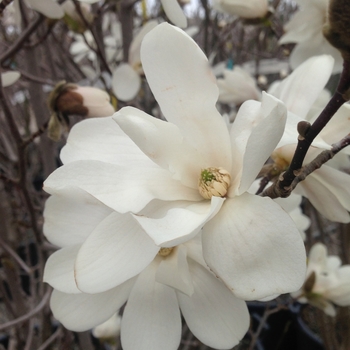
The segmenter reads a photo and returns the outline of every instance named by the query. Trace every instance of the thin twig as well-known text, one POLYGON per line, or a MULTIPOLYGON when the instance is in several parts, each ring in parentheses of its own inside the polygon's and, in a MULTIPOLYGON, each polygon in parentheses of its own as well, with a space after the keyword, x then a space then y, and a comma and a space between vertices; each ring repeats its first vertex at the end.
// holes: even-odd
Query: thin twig
POLYGON ((313 124, 309 126, 303 134, 299 136, 295 153, 287 171, 280 175, 280 178, 261 195, 273 198, 282 197, 288 197, 291 192, 291 184, 299 173, 308 150, 316 136, 318 135, 342 105, 349 100, 350 86, 350 61, 345 60, 343 64, 343 71, 336 91, 327 105, 313 124))
POLYGON ((58 327, 54 333, 36 350, 44 350, 50 345, 62 334, 62 330, 61 326, 58 326, 58 327))
POLYGON ((6 329, 22 323, 26 321, 35 315, 43 309, 46 305, 50 297, 51 293, 51 289, 49 289, 45 294, 42 299, 40 303, 28 313, 16 319, 0 325, 0 331, 2 331, 6 329))

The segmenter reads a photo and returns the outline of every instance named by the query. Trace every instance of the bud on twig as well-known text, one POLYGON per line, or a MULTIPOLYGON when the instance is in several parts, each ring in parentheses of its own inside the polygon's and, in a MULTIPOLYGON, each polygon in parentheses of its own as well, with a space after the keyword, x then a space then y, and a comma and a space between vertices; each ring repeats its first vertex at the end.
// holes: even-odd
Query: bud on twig
POLYGON ((349 0, 331 0, 329 5, 327 23, 324 25, 323 32, 324 35, 329 42, 341 52, 343 59, 349 61, 350 59, 350 25, 349 27, 350 19, 350 4, 349 0))

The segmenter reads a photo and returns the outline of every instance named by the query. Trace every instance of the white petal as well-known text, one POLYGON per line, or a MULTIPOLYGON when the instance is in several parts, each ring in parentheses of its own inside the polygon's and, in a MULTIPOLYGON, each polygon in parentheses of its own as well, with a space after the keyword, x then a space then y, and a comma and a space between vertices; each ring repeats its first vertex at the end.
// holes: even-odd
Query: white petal
POLYGON ((54 19, 58 19, 63 17, 64 16, 64 12, 60 5, 54 1, 52 0, 44 0, 46 1, 40 0, 28 0, 28 2, 33 9, 41 13, 47 17, 54 19))
POLYGON ((67 294, 54 290, 51 297, 50 304, 51 309, 55 318, 61 322, 67 329, 79 332, 88 330, 100 324, 110 318, 126 301, 129 295, 131 289, 134 283, 134 278, 117 287, 105 292, 96 294, 87 294, 83 293, 79 294, 67 294))
POLYGON ((157 263, 154 263, 142 273, 139 276, 131 293, 123 315, 121 331, 121 337, 122 345, 124 350, 165 350, 177 350, 181 339, 181 323, 180 312, 174 289, 156 282, 155 277, 157 263))
POLYGON ((129 50, 129 62, 131 66, 135 68, 141 64, 140 52, 141 44, 143 40, 145 35, 158 25, 158 22, 155 20, 150 20, 144 24, 141 29, 134 38, 131 43, 129 50))
MULTIPOLYGON (((341 197, 337 196, 339 192, 333 192, 333 188, 326 184, 317 177, 313 176, 317 174, 311 174, 302 182, 297 186, 296 191, 299 191, 299 186, 302 191, 302 194, 307 197, 315 208, 323 215, 330 220, 338 222, 347 223, 350 221, 350 216, 348 212, 344 209, 343 205, 340 201, 341 198, 345 198, 347 195, 347 191, 339 196, 341 197)), ((339 191, 343 188, 341 183, 337 183, 340 185, 339 191)), ((325 164, 322 168, 326 167, 325 164)))
POLYGON ((141 84, 141 80, 139 75, 128 63, 123 63, 118 66, 113 72, 112 83, 112 87, 115 94, 117 98, 123 101, 129 101, 135 98, 140 90, 141 84))
POLYGON ((45 182, 44 187, 45 191, 51 194, 68 186, 72 186, 77 187, 87 192, 99 200, 106 205, 118 212, 123 213, 131 211, 138 212, 153 199, 158 199, 167 201, 180 200, 191 200, 196 201, 201 199, 198 190, 194 190, 184 186, 178 181, 172 179, 169 172, 160 168, 155 165, 151 167, 141 164, 137 167, 130 167, 120 166, 92 160, 87 161, 78 161, 64 165, 51 174, 45 182))
POLYGON ((90 235, 80 249, 75 262, 75 275, 77 286, 81 291, 89 293, 97 293, 102 292, 117 286, 136 275, 146 268, 156 255, 159 249, 137 223, 130 214, 121 214, 114 212, 107 217, 90 235))
POLYGON ((247 142, 243 157, 243 166, 240 185, 238 193, 242 193, 248 190, 249 187, 253 182, 264 164, 274 150, 282 135, 284 130, 287 114, 286 109, 282 102, 263 92, 260 114, 261 113, 264 118, 253 127, 247 142))
POLYGON ((97 225, 113 211, 104 205, 89 194, 77 188, 71 187, 58 192, 52 196, 46 201, 44 213, 44 223, 43 230, 46 237, 51 243, 61 247, 78 244, 82 244, 97 225))
POLYGON ((124 107, 113 117, 120 127, 135 143, 149 158, 157 164, 173 173, 173 178, 179 180, 185 185, 197 189, 198 187, 198 179, 203 166, 205 162, 199 151, 189 145, 181 134, 181 132, 177 126, 173 124, 153 117, 133 107, 124 107))
POLYGON ((334 59, 328 55, 323 55, 321 56, 313 57, 309 59, 301 65, 279 85, 279 93, 275 96, 286 104, 288 111, 293 113, 302 118, 305 118, 308 112, 315 101, 328 81, 333 69, 334 59))
POLYGON ((6 87, 11 85, 17 81, 19 79, 21 75, 19 72, 15 71, 9 71, 7 72, 1 73, 1 77, 2 87, 6 87))
POLYGON ((252 195, 246 193, 238 197, 226 201, 218 214, 203 227, 203 251, 206 262, 216 275, 222 279, 235 295, 246 300, 251 300, 264 298, 274 294, 280 294, 290 292, 299 289, 304 281, 306 266, 305 248, 299 233, 292 220, 279 206, 269 198, 252 195))
POLYGON ((156 281, 178 290, 183 293, 189 296, 193 294, 194 289, 193 288, 192 279, 189 270, 187 259, 187 250, 185 245, 180 245, 175 247, 171 254, 164 259, 162 259, 157 270, 156 277, 156 281))
POLYGON ((181 28, 183 28, 187 27, 187 20, 179 3, 177 0, 161 0, 162 5, 165 13, 172 23, 181 28))
POLYGON ((141 57, 144 71, 152 91, 161 108, 164 115, 168 121, 178 126, 186 140, 203 154, 208 162, 202 167, 222 167, 226 169, 231 169, 231 156, 229 135, 224 121, 216 109, 215 105, 218 97, 218 90, 215 78, 210 68, 207 58, 195 42, 181 30, 163 22, 146 35, 141 47, 141 57))
POLYGON ((70 131, 67 142, 61 151, 60 158, 64 164, 79 160, 97 160, 115 164, 127 165, 134 164, 138 164, 142 162, 153 164, 118 126, 110 116, 106 118, 88 119, 76 124, 70 131))
POLYGON ((77 287, 75 282, 74 273, 74 265, 76 256, 81 246, 82 245, 73 245, 75 246, 66 247, 59 250, 52 254, 46 262, 44 272, 43 281, 50 284, 54 288, 64 293, 76 294, 81 292, 77 287))
POLYGON ((194 237, 204 225, 207 222, 218 213, 225 199, 220 197, 212 197, 211 202, 207 201, 202 201, 197 203, 189 202, 172 202, 168 203, 154 202, 143 212, 133 216, 158 246, 171 247, 184 242, 194 237))
POLYGON ((190 271, 194 286, 194 294, 190 296, 177 292, 180 308, 188 326, 195 336, 203 343, 211 347, 219 349, 226 349, 231 348, 238 344, 248 330, 250 321, 249 313, 245 302, 235 297, 225 285, 203 267, 192 260, 189 260, 190 271))

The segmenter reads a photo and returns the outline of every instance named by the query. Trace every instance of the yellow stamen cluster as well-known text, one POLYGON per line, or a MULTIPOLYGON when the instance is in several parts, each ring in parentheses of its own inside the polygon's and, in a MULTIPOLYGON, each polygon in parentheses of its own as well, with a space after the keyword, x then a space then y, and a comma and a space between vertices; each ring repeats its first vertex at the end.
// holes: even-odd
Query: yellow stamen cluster
POLYGON ((210 199, 212 196, 223 197, 226 195, 231 182, 231 177, 228 171, 222 168, 211 167, 201 171, 198 186, 200 194, 206 199, 210 199))
POLYGON ((172 250, 173 252, 174 247, 164 248, 165 247, 161 248, 160 249, 158 253, 158 255, 162 257, 166 257, 171 254, 172 250))

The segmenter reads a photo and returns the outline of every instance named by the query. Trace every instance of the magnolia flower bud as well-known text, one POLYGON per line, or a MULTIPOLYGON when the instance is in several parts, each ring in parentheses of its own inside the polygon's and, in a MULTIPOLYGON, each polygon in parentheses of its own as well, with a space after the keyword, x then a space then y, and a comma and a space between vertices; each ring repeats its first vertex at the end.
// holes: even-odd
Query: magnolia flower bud
POLYGON ((48 103, 52 113, 49 123, 48 130, 48 135, 52 140, 57 141, 61 138, 62 129, 68 130, 69 122, 68 115, 79 115, 85 117, 104 117, 112 115, 115 111, 114 107, 111 105, 109 96, 105 91, 92 87, 80 87, 80 86, 63 81, 58 83, 50 95, 48 103))
POLYGON ((327 23, 324 25, 323 32, 324 35, 329 42, 340 51, 342 55, 345 60, 350 60, 350 29, 349 25, 350 19, 350 2, 347 0, 331 0, 329 4, 327 23))
POLYGON ((210 167, 201 171, 201 173, 198 186, 200 194, 206 199, 210 199, 212 196, 223 197, 226 195, 229 186, 231 182, 231 177, 228 171, 221 168, 210 167))
POLYGON ((77 85, 63 82, 60 82, 52 92, 49 98, 49 106, 53 112, 69 115, 73 114, 88 117, 103 117, 112 115, 115 111, 114 107, 110 103, 110 96, 104 91, 94 87, 81 87, 77 85))

